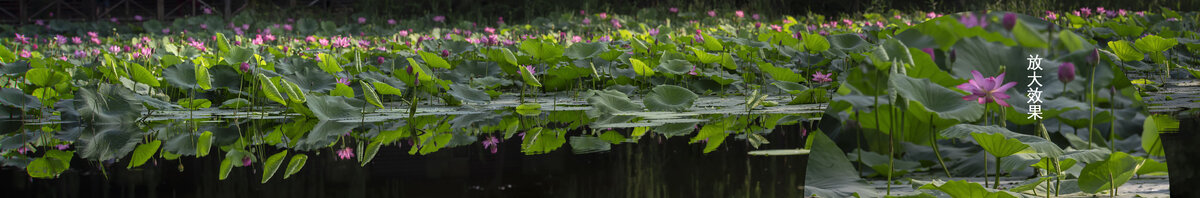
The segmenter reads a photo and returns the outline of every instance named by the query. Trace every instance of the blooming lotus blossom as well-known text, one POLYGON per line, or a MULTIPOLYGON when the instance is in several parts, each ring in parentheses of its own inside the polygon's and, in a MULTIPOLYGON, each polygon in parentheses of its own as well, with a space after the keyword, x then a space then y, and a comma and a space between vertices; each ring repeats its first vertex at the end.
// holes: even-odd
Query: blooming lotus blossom
POLYGON ((24 154, 29 151, 29 149, 25 147, 19 147, 17 150, 18 153, 23 154, 24 154))
POLYGON ((526 71, 532 75, 536 75, 536 69, 531 65, 528 65, 524 66, 524 68, 526 71))
POLYGON ((715 17, 717 15, 715 11, 716 10, 711 10, 706 13, 711 17, 715 17))
POLYGON ((605 13, 599 13, 598 16, 602 19, 607 19, 607 14, 605 13))
POLYGON ((394 25, 398 22, 394 19, 390 19, 386 21, 388 22, 387 23, 390 25, 394 25))
POLYGON ((168 34, 170 33, 170 29, 168 28, 164 28, 163 30, 162 28, 162 33, 164 34, 168 34))
POLYGON ((29 42, 29 38, 24 35, 20 34, 14 33, 16 37, 14 38, 19 41, 23 44, 28 44, 29 42))
POLYGON ((759 20, 761 18, 759 14, 753 14, 752 17, 752 19, 757 20, 759 20))
POLYGON ((620 22, 616 19, 613 19, 609 22, 616 28, 621 28, 622 26, 620 22))
POLYGON ((135 15, 134 18, 137 21, 143 21, 143 17, 140 15, 135 15))
POLYGON ((110 17, 110 22, 114 23, 118 23, 119 25, 119 21, 116 17, 112 17, 111 19, 110 17))
POLYGON ((589 25, 591 22, 590 18, 584 18, 582 22, 585 25, 589 25))
POLYGON ((656 28, 652 28, 648 30, 648 34, 652 36, 657 36, 659 34, 659 30, 656 28))
POLYGON ((19 54, 20 57, 23 58, 30 58, 31 56, 31 52, 30 52, 26 50, 21 50, 19 54))
POLYGON ((433 17, 433 21, 438 22, 445 22, 446 18, 447 17, 443 16, 439 15, 440 16, 435 16, 433 17))
POLYGON ((987 18, 985 17, 978 17, 974 15, 976 14, 970 13, 966 13, 959 17, 960 24, 961 23, 967 28, 977 27, 984 28, 987 26, 987 18))
POLYGON ((71 146, 67 144, 58 144, 57 146, 56 144, 56 149, 61 150, 65 150, 69 148, 71 146))
POLYGON ((358 17, 357 20, 359 24, 365 24, 366 22, 366 18, 364 17, 358 17))
POLYGON ((829 77, 833 74, 831 73, 822 74, 820 71, 818 71, 814 74, 812 74, 813 80, 819 83, 824 83, 831 82, 833 78, 829 77))
POLYGON ((771 25, 770 28, 778 32, 782 32, 782 27, 778 25, 771 25))
POLYGON ((208 7, 204 7, 203 9, 203 13, 206 14, 212 14, 212 9, 208 7))
POLYGON ((985 77, 978 71, 972 71, 973 79, 970 79, 969 82, 958 85, 957 88, 972 93, 963 97, 964 100, 974 100, 981 104, 985 104, 989 102, 995 102, 999 105, 1006 107, 1010 106, 1007 102, 1003 101, 1011 97, 1005 93, 1006 90, 1016 85, 1016 82, 1003 83, 1004 75, 1003 73, 995 77, 985 77))
POLYGON ((739 10, 735 11, 735 16, 737 16, 739 18, 744 18, 744 12, 742 10, 739 10))
POLYGON ((350 157, 354 157, 354 149, 346 148, 341 148, 343 149, 337 150, 337 158, 340 158, 340 160, 349 160, 350 157))
POLYGON ((1007 13, 1003 16, 1002 21, 1003 24, 1006 29, 1011 31, 1015 25, 1017 21, 1016 15, 1013 13, 1007 13))
POLYGON ((689 75, 693 75, 694 76, 699 74, 696 71, 697 68, 694 65, 688 73, 689 75))
POLYGON ((577 43, 582 41, 582 37, 578 36, 573 36, 571 40, 573 42, 577 43))
POLYGON ((672 7, 668 9, 670 11, 668 12, 675 13, 679 12, 679 9, 675 7, 672 7))
POLYGON ((79 45, 77 44, 82 44, 82 39, 79 37, 71 37, 71 42, 74 44, 79 45))
POLYGON ((39 20, 41 19, 35 21, 35 23, 36 25, 41 26, 45 25, 45 24, 44 20, 39 20))
POLYGON ((339 84, 345 85, 349 86, 350 85, 350 81, 346 78, 340 78, 335 81, 339 84))
POLYGON ((485 149, 490 149, 490 152, 494 154, 498 152, 498 147, 499 139, 494 136, 490 136, 480 143, 484 144, 483 145, 485 149))
POLYGON ((1074 64, 1070 62, 1066 62, 1066 63, 1061 64, 1057 72, 1059 80, 1065 83, 1072 81, 1075 77, 1075 72, 1076 68, 1074 64))

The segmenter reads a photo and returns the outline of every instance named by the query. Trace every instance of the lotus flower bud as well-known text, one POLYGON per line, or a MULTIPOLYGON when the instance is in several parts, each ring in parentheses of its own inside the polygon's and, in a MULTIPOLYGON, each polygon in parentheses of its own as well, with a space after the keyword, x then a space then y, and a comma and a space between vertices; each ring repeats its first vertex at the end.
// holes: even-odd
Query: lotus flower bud
POLYGON ((1011 31, 1015 25, 1017 21, 1016 15, 1013 13, 1007 13, 1003 16, 1002 21, 1003 24, 1006 29, 1011 31))
POLYGON ((1067 62, 1060 65, 1057 73, 1058 75, 1058 79, 1064 83, 1070 82, 1070 81, 1074 80, 1075 76, 1075 72, 1076 68, 1074 64, 1070 62, 1067 62))

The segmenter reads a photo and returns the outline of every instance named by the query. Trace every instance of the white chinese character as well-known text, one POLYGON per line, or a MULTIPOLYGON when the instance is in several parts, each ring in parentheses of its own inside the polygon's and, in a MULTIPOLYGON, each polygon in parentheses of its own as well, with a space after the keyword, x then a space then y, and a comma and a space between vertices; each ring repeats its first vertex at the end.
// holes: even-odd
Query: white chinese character
POLYGON ((1042 91, 1039 90, 1039 87, 1030 87, 1029 91, 1028 89, 1027 97, 1029 97, 1029 99, 1026 103, 1034 104, 1038 104, 1042 103, 1042 99, 1041 94, 1042 96, 1042 91))
POLYGON ((1028 119, 1042 119, 1040 105, 1030 105, 1029 108, 1029 114, 1030 116, 1026 118, 1028 119))
POLYGON ((1029 61, 1029 66, 1028 64, 1027 70, 1040 70, 1044 69, 1040 66, 1042 59, 1037 54, 1029 55, 1029 58, 1026 59, 1029 61))
POLYGON ((1033 87, 1034 84, 1037 84, 1038 87, 1042 86, 1042 85, 1037 79, 1043 76, 1038 76, 1037 73, 1033 73, 1033 75, 1027 77, 1031 78, 1032 82, 1027 85, 1027 87, 1033 87))

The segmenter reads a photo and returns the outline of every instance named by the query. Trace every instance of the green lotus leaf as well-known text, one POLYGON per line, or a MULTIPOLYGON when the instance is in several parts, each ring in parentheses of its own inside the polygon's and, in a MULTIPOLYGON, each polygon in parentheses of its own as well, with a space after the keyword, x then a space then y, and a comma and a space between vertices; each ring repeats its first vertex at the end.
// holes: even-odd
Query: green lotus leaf
POLYGON ((651 92, 647 94, 643 101, 647 108, 653 111, 683 111, 692 106, 694 101, 698 98, 698 95, 685 88, 673 85, 657 85, 651 92))

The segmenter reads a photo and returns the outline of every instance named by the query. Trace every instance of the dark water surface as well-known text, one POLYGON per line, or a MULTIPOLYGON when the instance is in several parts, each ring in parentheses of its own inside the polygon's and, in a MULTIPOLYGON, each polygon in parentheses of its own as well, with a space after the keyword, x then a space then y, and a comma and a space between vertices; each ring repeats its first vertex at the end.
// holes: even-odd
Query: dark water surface
MULTIPOLYGON (((54 179, 31 179, 19 165, 21 158, 7 156, 1 176, 3 192, 20 197, 801 197, 807 156, 748 156, 747 151, 766 149, 794 149, 803 147, 802 126, 809 126, 799 115, 704 115, 688 117, 705 121, 678 124, 683 130, 645 124, 646 135, 634 138, 638 127, 590 128, 615 118, 587 119, 562 118, 566 115, 580 115, 584 112, 565 112, 526 116, 502 113, 486 115, 468 122, 459 122, 472 115, 431 116, 423 131, 434 135, 417 133, 380 147, 377 154, 363 167, 358 160, 364 146, 385 133, 409 126, 406 121, 366 123, 334 123, 287 119, 190 123, 167 121, 135 127, 111 128, 82 127, 81 131, 63 130, 50 135, 59 140, 75 138, 68 151, 77 151, 69 169, 54 179), (132 145, 144 143, 142 138, 163 140, 162 150, 180 150, 180 143, 196 148, 186 141, 195 131, 213 131, 214 137, 212 152, 205 157, 185 156, 170 161, 157 154, 144 165, 131 169, 126 168, 132 145), (269 156, 286 149, 290 156, 305 154, 310 158, 299 172, 285 179, 283 175, 288 164, 287 159, 269 181, 262 183, 263 161, 269 156), (217 179, 228 149, 242 147, 257 156, 251 166, 233 168, 225 180, 217 179), (283 143, 271 144, 272 132, 284 133, 295 126, 309 126, 312 130, 288 144, 291 135, 283 135, 283 143), (728 134, 722 142, 709 137, 697 139, 705 125, 723 125, 728 134), (490 125, 505 125, 506 120, 520 123, 516 133, 505 139, 506 130, 488 132, 490 125), (593 137, 611 136, 610 131, 625 137, 625 142, 586 145, 593 137), (561 146, 542 151, 529 148, 538 145, 535 141, 562 141, 561 146), (542 133, 543 140, 523 140, 537 128, 547 131, 560 131, 561 135, 542 133), (771 142, 754 148, 747 139, 756 133, 771 142), (339 160, 337 149, 354 148, 357 157, 339 160), (496 154, 482 144, 489 137, 500 137, 496 154), (121 157, 114 160, 98 160, 96 149, 121 157), (124 138, 130 139, 129 149, 105 149, 108 145, 126 146, 124 138), (433 140, 440 135, 452 136, 442 146, 433 140), (707 153, 703 152, 711 141, 717 141, 715 149, 707 153), (467 126, 455 130, 441 125, 467 126), (420 143, 422 137, 429 137, 430 142, 420 143), (432 145, 438 147, 422 155, 432 145)), ((645 123, 647 119, 634 118, 620 123, 645 123)), ((40 151, 27 154, 35 157, 49 147, 39 147, 40 151)), ((27 130, 41 127, 23 126, 27 130)))

